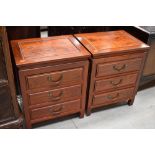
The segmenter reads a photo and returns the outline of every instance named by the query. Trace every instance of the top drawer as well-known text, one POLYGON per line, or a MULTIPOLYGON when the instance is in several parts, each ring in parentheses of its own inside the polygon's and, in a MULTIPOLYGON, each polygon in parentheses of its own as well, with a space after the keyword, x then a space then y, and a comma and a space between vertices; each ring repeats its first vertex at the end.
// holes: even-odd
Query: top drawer
POLYGON ((125 60, 114 62, 102 64, 98 64, 97 66, 96 77, 105 76, 116 74, 121 73, 132 71, 135 71, 140 70, 141 65, 142 61, 142 58, 134 58, 136 59, 125 60))
POLYGON ((32 89, 37 88, 45 87, 49 86, 56 87, 60 86, 58 87, 64 86, 70 83, 71 82, 77 84, 81 82, 82 80, 82 73, 83 69, 81 68, 75 68, 77 69, 73 69, 61 71, 54 72, 41 74, 30 76, 27 77, 27 85, 28 89, 32 89))

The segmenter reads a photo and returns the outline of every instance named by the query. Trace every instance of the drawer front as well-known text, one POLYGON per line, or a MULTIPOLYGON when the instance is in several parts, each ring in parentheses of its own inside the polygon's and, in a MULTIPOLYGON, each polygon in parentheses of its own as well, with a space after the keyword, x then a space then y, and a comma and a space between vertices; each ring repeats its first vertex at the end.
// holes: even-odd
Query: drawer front
POLYGON ((126 89, 118 91, 111 92, 98 95, 94 95, 93 101, 93 105, 98 105, 102 104, 100 105, 105 105, 117 102, 117 101, 120 102, 131 97, 133 94, 134 88, 129 88, 131 89, 126 89))
POLYGON ((59 86, 59 87, 67 85, 70 83, 78 84, 79 83, 82 81, 82 73, 83 69, 81 68, 76 68, 78 69, 73 69, 69 70, 61 71, 50 73, 45 73, 37 75, 29 76, 27 78, 27 85, 28 89, 31 89, 45 87, 49 86, 53 87, 57 87, 59 86))
POLYGON ((76 112, 80 111, 80 100, 76 100, 74 101, 66 102, 62 104, 52 105, 54 106, 49 106, 41 108, 35 109, 30 110, 30 118, 31 120, 40 119, 38 118, 42 119, 48 117, 49 119, 57 117, 63 115, 68 114, 72 112, 76 112))
POLYGON ((95 83, 95 92, 102 91, 110 89, 118 89, 116 88, 121 87, 129 85, 134 85, 136 83, 137 77, 137 73, 133 74, 131 74, 129 75, 116 77, 107 79, 99 80, 98 79, 95 83))
POLYGON ((132 71, 140 70, 142 59, 143 58, 137 58, 135 59, 127 60, 116 62, 102 64, 98 64, 97 67, 96 75, 97 77, 111 75, 121 73, 132 71))
POLYGON ((68 87, 60 89, 57 89, 49 91, 42 92, 31 94, 29 94, 30 105, 41 104, 45 104, 43 103, 50 102, 51 104, 55 104, 59 102, 63 102, 69 99, 78 98, 82 97, 81 96, 81 86, 79 85, 76 86, 68 87))

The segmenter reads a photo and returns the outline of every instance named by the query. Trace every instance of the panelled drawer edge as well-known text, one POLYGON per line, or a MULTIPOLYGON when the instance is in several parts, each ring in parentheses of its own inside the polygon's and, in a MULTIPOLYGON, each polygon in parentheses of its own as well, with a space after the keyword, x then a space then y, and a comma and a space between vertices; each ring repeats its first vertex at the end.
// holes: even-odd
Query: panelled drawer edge
POLYGON ((106 76, 118 74, 128 72, 134 71, 138 71, 140 69, 142 61, 142 58, 135 58, 137 59, 125 60, 109 63, 103 63, 97 64, 96 75, 96 77, 106 76))
POLYGON ((52 90, 41 92, 30 94, 28 94, 29 101, 29 105, 32 105, 43 104, 47 102, 50 102, 50 104, 56 104, 60 102, 64 102, 64 101, 73 99, 74 98, 80 98, 82 93, 82 90, 81 85, 77 85, 75 86, 67 87, 59 89, 52 90))
POLYGON ((74 83, 76 84, 81 83, 82 79, 82 76, 83 68, 77 68, 75 69, 70 69, 62 71, 57 71, 53 72, 45 73, 29 76, 26 77, 27 85, 27 89, 32 89, 44 87, 48 87, 48 86, 52 88, 53 87, 55 88, 59 86, 59 87, 68 85, 70 83, 74 83))
POLYGON ((76 112, 80 111, 80 107, 81 101, 79 100, 81 99, 77 100, 66 102, 60 104, 49 106, 44 107, 30 110, 30 119, 33 120, 41 118, 47 118, 45 117, 55 118, 62 115, 66 114, 67 115, 71 112, 76 112))
POLYGON ((119 76, 112 78, 97 80, 95 82, 94 90, 95 94, 97 92, 108 90, 112 90, 113 89, 115 90, 122 87, 127 86, 133 85, 133 87, 136 83, 136 82, 138 75, 138 71, 137 73, 131 74, 120 76, 119 76))
POLYGON ((105 105, 110 103, 114 103, 118 101, 119 103, 119 101, 128 99, 132 97, 134 90, 134 88, 127 88, 129 89, 118 90, 120 91, 115 91, 107 93, 103 93, 98 95, 94 95, 93 100, 92 106, 93 105, 105 105))

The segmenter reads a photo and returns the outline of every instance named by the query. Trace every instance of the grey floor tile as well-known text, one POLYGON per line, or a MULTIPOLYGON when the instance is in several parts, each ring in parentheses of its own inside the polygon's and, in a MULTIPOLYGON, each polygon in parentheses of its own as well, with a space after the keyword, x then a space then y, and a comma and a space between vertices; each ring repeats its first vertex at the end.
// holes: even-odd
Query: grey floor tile
MULTIPOLYGON (((125 114, 127 110, 126 110, 128 106, 124 105, 124 107, 116 107, 112 109, 109 109, 92 113, 90 116, 85 118, 86 119, 80 120, 79 120, 76 118, 73 119, 74 122, 78 128, 89 128, 93 129, 98 128, 132 128, 132 126, 131 121, 126 119, 124 114, 125 114)), ((130 112, 126 113, 129 115, 133 112, 130 112)))

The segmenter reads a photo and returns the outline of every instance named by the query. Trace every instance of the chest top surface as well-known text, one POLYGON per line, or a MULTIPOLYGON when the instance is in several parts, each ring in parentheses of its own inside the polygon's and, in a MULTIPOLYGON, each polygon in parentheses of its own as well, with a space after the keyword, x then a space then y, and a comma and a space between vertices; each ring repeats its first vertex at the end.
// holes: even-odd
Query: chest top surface
POLYGON ((81 58, 85 58, 90 56, 89 52, 72 36, 71 35, 68 35, 64 36, 60 36, 44 38, 25 39, 19 40, 15 40, 11 42, 12 47, 16 63, 17 66, 45 62, 51 61, 49 62, 55 62, 65 60, 81 58))
POLYGON ((116 54, 122 52, 124 52, 141 49, 146 49, 150 47, 139 40, 129 34, 125 31, 123 30, 119 30, 119 31, 101 32, 94 33, 76 34, 75 37, 90 51, 93 56, 103 55, 110 54, 116 54))

